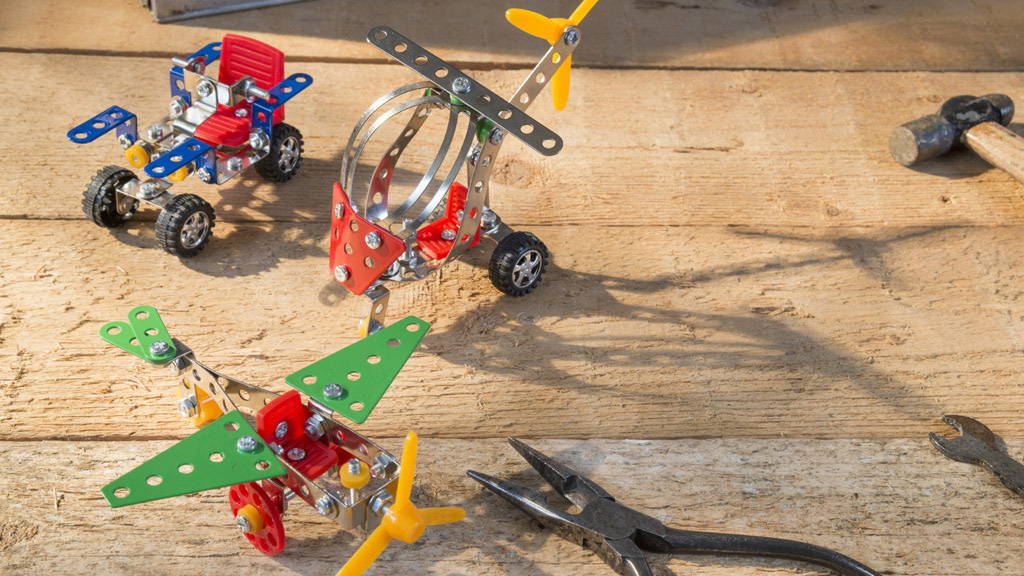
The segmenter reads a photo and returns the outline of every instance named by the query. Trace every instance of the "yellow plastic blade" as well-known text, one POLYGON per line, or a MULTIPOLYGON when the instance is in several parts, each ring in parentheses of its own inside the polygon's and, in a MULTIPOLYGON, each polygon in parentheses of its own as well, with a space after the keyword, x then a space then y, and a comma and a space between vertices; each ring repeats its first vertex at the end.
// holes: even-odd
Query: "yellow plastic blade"
POLYGON ((599 0, 583 0, 577 7, 569 18, 569 21, 574 25, 579 25, 588 14, 592 8, 596 5, 599 0))
POLYGON ((415 471, 418 441, 418 435, 414 432, 409 432, 404 442, 400 465, 399 478, 395 500, 396 504, 410 501, 415 471))
POLYGON ((387 547, 391 540, 386 528, 382 525, 376 528, 368 537, 367 539, 346 563, 337 574, 337 576, 361 576, 373 563, 387 547))
POLYGON ((433 526, 453 523, 462 520, 465 516, 465 510, 455 507, 438 507, 434 508, 419 509, 419 512, 424 522, 427 526, 433 526))
POLYGON ((554 107, 558 110, 563 110, 568 102, 570 90, 570 82, 572 55, 566 57, 563 65, 556 71, 551 80, 553 103, 554 107))
POLYGON ((513 25, 525 32, 532 35, 547 40, 550 44, 557 41, 563 28, 550 18, 529 10, 512 8, 506 11, 506 19, 513 25))

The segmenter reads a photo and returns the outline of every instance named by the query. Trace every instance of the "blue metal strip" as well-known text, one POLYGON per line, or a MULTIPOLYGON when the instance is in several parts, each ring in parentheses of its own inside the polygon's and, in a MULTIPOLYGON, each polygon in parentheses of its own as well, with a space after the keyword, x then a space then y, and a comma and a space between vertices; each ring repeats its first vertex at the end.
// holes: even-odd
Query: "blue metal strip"
POLYGON ((156 178, 165 178, 182 167, 187 165, 208 153, 213 154, 212 146, 195 138, 190 138, 146 165, 144 169, 147 175, 156 178))
POLYGON ((117 129, 117 136, 127 135, 133 143, 137 138, 137 120, 135 114, 115 105, 72 129, 67 134, 67 138, 73 142, 80 144, 89 143, 112 130, 117 129))
POLYGON ((188 60, 197 60, 202 59, 204 65, 208 65, 218 60, 221 55, 221 42, 211 42, 190 56, 188 60))
POLYGON ((170 91, 171 97, 181 97, 190 107, 191 103, 191 94, 186 88, 184 77, 184 69, 178 66, 172 66, 169 73, 170 91))
POLYGON ((269 90, 270 100, 256 99, 252 104, 252 127, 264 131, 269 137, 272 133, 273 112, 299 93, 309 87, 314 80, 310 75, 302 73, 296 73, 285 79, 269 90))

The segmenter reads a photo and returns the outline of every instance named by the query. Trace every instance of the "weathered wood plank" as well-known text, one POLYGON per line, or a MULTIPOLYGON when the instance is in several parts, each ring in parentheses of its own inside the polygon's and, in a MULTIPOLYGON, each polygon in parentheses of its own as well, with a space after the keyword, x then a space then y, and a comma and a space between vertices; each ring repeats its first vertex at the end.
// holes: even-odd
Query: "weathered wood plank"
MULTIPOLYGON (((601 3, 584 25, 585 41, 575 59, 578 65, 741 68, 948 70, 1015 70, 1024 65, 1024 57, 1015 48, 1023 18, 1013 2, 1002 0, 975 0, 968 6, 957 0, 908 0, 867 4, 861 0, 634 0, 601 3)), ((508 25, 502 16, 507 5, 480 2, 414 1, 380 3, 326 0, 165 25, 153 24, 145 10, 114 0, 79 2, 46 0, 11 3, 0 26, 0 49, 141 54, 150 53, 185 55, 228 32, 247 34, 276 45, 294 59, 379 61, 383 56, 364 39, 371 26, 385 23, 408 33, 446 59, 486 66, 497 64, 527 66, 535 62, 543 45, 508 25)), ((514 5, 565 18, 577 2, 529 0, 514 5)))
MULTIPOLYGON (((522 299, 500 298, 486 278, 484 250, 431 279, 395 289, 390 319, 416 313, 436 326, 364 429, 375 435, 416 428, 429 435, 470 438, 519 434, 540 437, 916 437, 941 428, 937 418, 946 412, 975 415, 1012 437, 1024 435, 1024 371, 1019 360, 1024 346, 1024 227, 795 231, 729 228, 532 227, 554 251, 556 265, 539 291, 522 299)), ((82 222, 0 221, 0 364, 11 372, 1 389, 0 438, 160 438, 186 430, 173 408, 173 384, 167 371, 148 367, 98 340, 97 328, 142 303, 160 307, 171 330, 215 367, 253 383, 284 390, 283 376, 353 341, 357 319, 367 310, 365 298, 344 297, 328 276, 324 224, 221 225, 207 253, 184 264, 156 249, 149 224, 136 224, 114 235, 82 222)))
MULTIPOLYGON (((505 146, 492 182, 493 202, 508 222, 538 224, 819 226, 882 225, 910 226, 1024 224, 1024 197, 1020 184, 967 153, 952 154, 915 172, 890 160, 886 140, 892 126, 936 108, 943 97, 957 93, 1002 91, 1017 81, 1013 74, 855 74, 582 70, 573 82, 580 95, 565 113, 555 114, 547 100, 537 105, 537 118, 562 134, 567 146, 558 157, 544 158, 515 141, 505 146)), ((74 124, 116 102, 152 120, 166 107, 165 65, 162 60, 0 54, 0 96, 23 112, 8 119, 7 137, 0 139, 0 155, 19 159, 19 167, 0 182, 0 217, 81 218, 80 196, 86 182, 99 167, 124 161, 112 136, 86 146, 72 145, 63 136, 74 124), (24 92, 16 79, 28 76, 40 80, 37 90, 24 92), (52 96, 46 108, 33 104, 41 93, 52 96), (102 90, 95 89, 97 77, 108 80, 102 90)), ((253 173, 217 189, 192 178, 175 189, 202 195, 213 203, 221 220, 327 221, 331 180, 337 178, 341 152, 350 130, 368 103, 389 88, 414 80, 411 73, 396 67, 334 64, 304 64, 294 68, 314 74, 317 83, 288 106, 288 120, 305 132, 307 160, 300 176, 285 185, 270 185, 253 173)), ((478 75, 502 93, 512 93, 521 71, 498 71, 478 75)), ((426 134, 422 145, 411 148, 409 167, 425 168, 437 147, 426 134)))
MULTIPOLYGON (((930 576, 991 576, 1013 573, 1024 550, 1020 539, 1024 502, 1004 489, 992 476, 975 467, 946 460, 923 439, 894 441, 737 440, 651 441, 541 441, 533 444, 593 478, 627 505, 649 513, 670 526, 804 539, 837 549, 886 574, 930 576)), ((166 442, 0 442, 0 453, 6 462, 32 463, 27 472, 0 475, 0 492, 11 496, 0 501, 0 557, 8 574, 37 573, 171 574, 186 573, 332 574, 353 551, 361 537, 341 530, 296 502, 285 518, 289 546, 280 557, 262 557, 233 530, 224 490, 116 510, 107 509, 98 488, 170 443, 166 442)), ((422 443, 414 498, 422 505, 460 505, 470 514, 464 523, 431 529, 417 546, 396 544, 380 559, 374 574, 478 574, 482 575, 613 574, 595 555, 535 527, 525 516, 462 475, 468 467, 537 486, 543 483, 504 441, 427 440, 422 443)), ((710 556, 654 556, 653 564, 674 574, 739 575, 827 574, 822 570, 788 561, 710 556)), ((1010 449, 1021 454, 1024 443, 1014 440, 1010 449)))

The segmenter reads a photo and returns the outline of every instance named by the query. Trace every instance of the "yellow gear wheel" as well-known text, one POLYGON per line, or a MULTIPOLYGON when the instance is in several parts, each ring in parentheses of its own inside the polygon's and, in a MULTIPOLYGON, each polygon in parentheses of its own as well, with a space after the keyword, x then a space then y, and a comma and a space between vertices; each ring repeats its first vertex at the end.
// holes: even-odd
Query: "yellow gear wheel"
POLYGON ((189 174, 188 168, 187 166, 183 166, 166 177, 168 180, 175 183, 180 182, 186 179, 189 174))
POLYGON ((139 144, 135 144, 125 150, 125 159, 130 165, 136 168, 141 168, 147 165, 150 161, 150 154, 146 148, 139 144))

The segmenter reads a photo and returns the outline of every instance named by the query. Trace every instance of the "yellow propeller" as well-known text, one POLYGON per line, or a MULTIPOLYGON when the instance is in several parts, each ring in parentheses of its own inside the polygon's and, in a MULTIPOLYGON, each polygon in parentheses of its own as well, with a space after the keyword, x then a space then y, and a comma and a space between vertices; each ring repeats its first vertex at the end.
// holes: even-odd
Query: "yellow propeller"
POLYGON ((426 527, 456 522, 464 518, 465 512, 461 508, 449 507, 418 509, 410 500, 415 470, 418 438, 414 432, 409 432, 405 440, 401 460, 398 484, 394 502, 383 517, 380 525, 371 533, 363 544, 341 569, 336 576, 360 576, 367 570, 393 539, 397 539, 407 543, 413 543, 421 537, 426 527))
MULTIPOLYGON (((554 45, 562 35, 568 26, 578 26, 599 0, 583 0, 568 19, 560 18, 550 18, 529 10, 513 8, 506 11, 506 19, 512 24, 524 32, 543 39, 554 45)), ((572 58, 570 54, 551 78, 553 102, 556 109, 561 110, 566 106, 569 97, 571 65, 572 58)))

